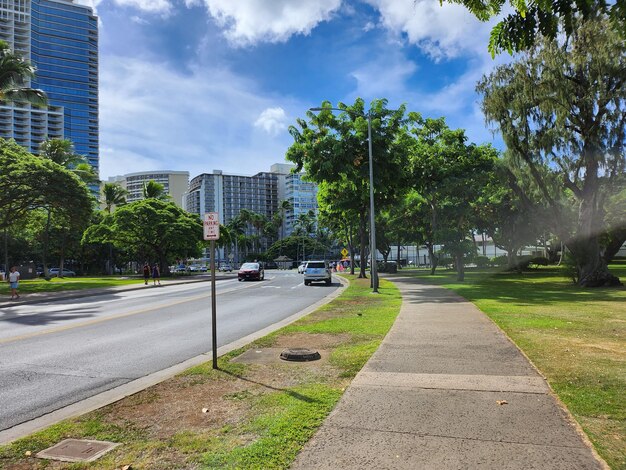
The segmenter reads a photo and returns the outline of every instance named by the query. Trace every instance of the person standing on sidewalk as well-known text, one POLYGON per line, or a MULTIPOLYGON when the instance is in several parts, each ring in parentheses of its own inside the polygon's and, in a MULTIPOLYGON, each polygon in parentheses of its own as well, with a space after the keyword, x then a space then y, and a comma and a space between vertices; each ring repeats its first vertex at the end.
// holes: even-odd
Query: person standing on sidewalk
POLYGON ((145 284, 146 285, 148 285, 148 282, 150 278, 151 272, 151 270, 149 264, 146 262, 145 261, 143 268, 143 273, 145 284))
POLYGON ((14 265, 10 270, 9 276, 8 277, 8 281, 10 285, 11 291, 12 297, 11 295, 11 300, 21 298, 17 291, 19 286, 20 274, 14 265))
POLYGON ((152 270, 153 284, 156 285, 157 285, 157 281, 159 286, 160 284, 160 272, 159 267, 157 263, 156 262, 153 266, 152 270))

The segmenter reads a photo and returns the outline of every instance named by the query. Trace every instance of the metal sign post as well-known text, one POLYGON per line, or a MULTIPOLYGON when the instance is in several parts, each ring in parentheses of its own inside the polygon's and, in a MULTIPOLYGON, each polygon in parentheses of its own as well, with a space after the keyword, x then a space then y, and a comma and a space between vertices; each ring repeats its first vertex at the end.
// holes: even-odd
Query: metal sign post
POLYGON ((204 239, 211 241, 210 245, 211 259, 210 263, 211 275, 212 324, 212 365, 213 369, 218 369, 217 356, 217 331, 216 312, 215 259, 215 240, 219 240, 219 216, 217 212, 205 213, 203 228, 204 226, 204 239))

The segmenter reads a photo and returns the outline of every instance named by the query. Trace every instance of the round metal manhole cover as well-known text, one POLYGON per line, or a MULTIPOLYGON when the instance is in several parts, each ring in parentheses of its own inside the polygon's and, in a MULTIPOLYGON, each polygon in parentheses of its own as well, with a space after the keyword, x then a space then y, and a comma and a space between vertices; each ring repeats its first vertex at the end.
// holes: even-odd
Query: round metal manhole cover
POLYGON ((304 348, 291 348, 281 351, 280 358, 287 361, 297 361, 301 362, 319 360, 321 357, 319 352, 304 348))

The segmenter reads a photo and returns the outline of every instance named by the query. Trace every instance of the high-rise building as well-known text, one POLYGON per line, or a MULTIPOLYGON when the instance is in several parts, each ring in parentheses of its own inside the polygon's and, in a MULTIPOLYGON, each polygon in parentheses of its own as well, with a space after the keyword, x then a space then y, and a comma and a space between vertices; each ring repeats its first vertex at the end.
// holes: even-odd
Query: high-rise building
POLYGON ((185 171, 155 171, 139 172, 118 176, 110 177, 107 182, 118 184, 129 192, 126 198, 128 203, 144 199, 143 193, 144 185, 150 181, 153 181, 162 185, 165 193, 170 196, 172 202, 182 208, 184 195, 187 193, 189 182, 189 172, 185 171))
POLYGON ((201 174, 190 181, 189 190, 185 198, 185 209, 200 216, 207 212, 218 212, 221 224, 226 225, 244 209, 263 215, 270 220, 278 209, 278 176, 270 172, 262 172, 252 176, 228 175, 219 170, 214 170, 212 174, 201 174))
POLYGON ((285 213, 284 230, 285 236, 291 235, 295 228, 295 222, 301 214, 305 214, 312 210, 317 215, 318 204, 317 203, 317 184, 303 179, 304 173, 293 173, 292 170, 296 166, 288 164, 272 164, 270 171, 279 175, 279 199, 289 201, 292 209, 285 213))
MULTIPOLYGON (((294 223, 298 216, 311 210, 317 213, 317 184, 303 181, 301 173, 290 173, 295 165, 287 164, 273 164, 269 172, 262 172, 252 176, 232 175, 225 174, 220 170, 202 174, 191 179, 188 192, 184 198, 184 209, 201 217, 208 212, 218 212, 220 223, 226 225, 240 214, 243 209, 265 216, 269 221, 279 210, 280 201, 288 200, 293 208, 285 213, 285 226, 284 236, 290 235, 294 228, 294 223)), ((264 251, 276 240, 269 237, 261 237, 259 249, 264 251)), ((258 235, 258 229, 248 225, 247 235, 258 235)), ((224 258, 224 249, 220 248, 219 258, 224 258)))
POLYGON ((33 64, 37 69, 35 78, 28 85, 46 92, 49 104, 48 108, 39 108, 29 105, 0 103, 0 137, 15 139, 17 143, 34 153, 38 152, 40 143, 47 138, 65 138, 73 142, 76 153, 84 156, 97 172, 99 165, 98 80, 98 33, 97 18, 90 7, 75 3, 71 0, 1 0, 0 5, 0 39, 9 43, 15 52, 33 64))

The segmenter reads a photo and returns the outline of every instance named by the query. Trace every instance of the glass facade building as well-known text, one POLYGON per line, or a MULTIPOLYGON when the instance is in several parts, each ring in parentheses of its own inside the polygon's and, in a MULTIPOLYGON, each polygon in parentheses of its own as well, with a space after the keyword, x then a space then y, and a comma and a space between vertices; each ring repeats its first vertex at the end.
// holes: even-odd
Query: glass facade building
POLYGON ((40 143, 47 138, 65 138, 73 142, 76 153, 83 155, 97 171, 99 166, 98 77, 98 29, 97 18, 90 7, 74 3, 70 0, 0 0, 0 39, 7 41, 16 52, 37 67, 36 75, 29 85, 44 90, 48 97, 49 107, 45 109, 11 103, 0 104, 0 137, 12 138, 32 152, 38 152, 40 143))

